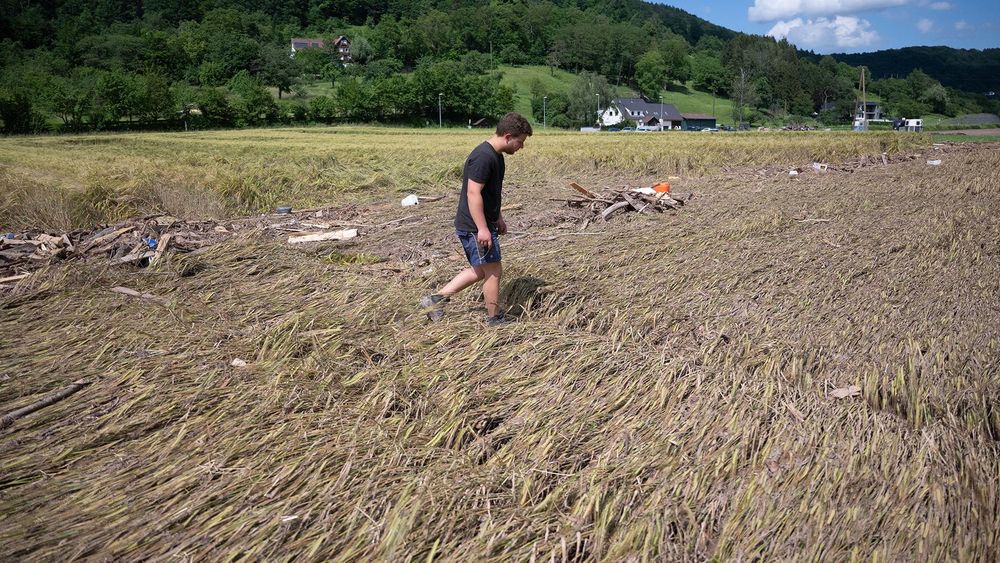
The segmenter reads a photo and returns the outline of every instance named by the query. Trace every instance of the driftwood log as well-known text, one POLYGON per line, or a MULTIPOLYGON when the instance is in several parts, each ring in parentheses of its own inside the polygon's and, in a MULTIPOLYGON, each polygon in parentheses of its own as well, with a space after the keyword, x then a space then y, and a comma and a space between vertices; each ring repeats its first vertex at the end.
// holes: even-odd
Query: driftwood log
POLYGON ((13 411, 0 418, 0 430, 10 426, 17 420, 27 415, 51 405, 75 393, 90 383, 82 379, 74 382, 64 389, 54 392, 31 404, 13 411))

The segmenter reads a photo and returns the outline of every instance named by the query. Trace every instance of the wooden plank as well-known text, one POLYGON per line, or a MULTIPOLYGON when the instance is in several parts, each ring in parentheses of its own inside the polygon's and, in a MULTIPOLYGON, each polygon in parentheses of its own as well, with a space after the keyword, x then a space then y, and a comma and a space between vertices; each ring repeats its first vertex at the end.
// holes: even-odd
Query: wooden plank
POLYGON ((640 213, 644 212, 648 204, 641 204, 634 198, 625 193, 622 193, 621 196, 635 211, 640 213))
POLYGON ((572 188, 586 197, 590 199, 599 199, 599 196, 598 196, 592 192, 581 186, 577 182, 572 182, 568 185, 572 188))
POLYGON ((346 240, 356 237, 358 233, 357 229, 346 229, 342 230, 300 235, 291 235, 288 239, 288 243, 293 244, 334 240, 346 240))
POLYGON ((26 273, 18 275, 0 278, 0 283, 4 283, 18 281, 26 278, 30 276, 30 273, 26 273))
POLYGON ((152 261, 156 261, 160 259, 162 255, 166 250, 169 244, 172 237, 172 234, 167 233, 159 240, 152 261))
POLYGON ((43 241, 32 239, 0 239, 0 244, 12 246, 21 245, 31 245, 38 246, 44 243, 43 241))
POLYGON ((150 258, 155 256, 155 251, 146 251, 144 252, 134 252, 126 255, 113 261, 115 263, 122 264, 141 260, 145 258, 150 258))
POLYGON ((87 243, 81 248, 81 252, 85 252, 98 245, 111 241, 124 234, 135 229, 134 225, 128 227, 122 228, 102 236, 95 238, 87 243))

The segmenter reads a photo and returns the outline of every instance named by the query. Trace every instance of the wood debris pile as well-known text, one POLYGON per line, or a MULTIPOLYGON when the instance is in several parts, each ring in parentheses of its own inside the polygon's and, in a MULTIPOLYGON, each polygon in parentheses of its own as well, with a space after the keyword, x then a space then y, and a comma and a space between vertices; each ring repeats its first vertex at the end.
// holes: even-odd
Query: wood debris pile
POLYGON ((378 224, 345 223, 341 221, 309 222, 330 215, 331 208, 317 208, 286 213, 268 214, 223 221, 185 221, 166 214, 151 215, 96 229, 53 234, 40 231, 0 234, 0 289, 8 288, 42 266, 69 259, 87 259, 104 260, 112 264, 145 267, 162 256, 164 252, 199 253, 211 246, 236 235, 254 232, 287 238, 289 244, 297 244, 346 240, 359 236, 358 227, 377 230, 415 219, 411 216, 378 224))
POLYGON ((230 234, 230 230, 215 223, 201 222, 187 222, 168 215, 153 215, 90 231, 77 231, 55 235, 38 231, 0 235, 0 284, 13 282, 27 277, 27 273, 44 265, 75 258, 92 258, 105 259, 114 264, 133 264, 145 266, 160 257, 165 251, 192 252, 230 234))
POLYGON ((600 193, 593 192, 574 182, 569 185, 583 197, 575 199, 553 199, 553 201, 562 201, 571 207, 587 209, 589 213, 584 219, 583 230, 593 221, 599 219, 607 221, 617 213, 626 213, 633 212, 643 214, 661 213, 668 210, 677 210, 691 198, 690 194, 685 198, 665 192, 658 192, 650 188, 616 189, 608 189, 600 193))

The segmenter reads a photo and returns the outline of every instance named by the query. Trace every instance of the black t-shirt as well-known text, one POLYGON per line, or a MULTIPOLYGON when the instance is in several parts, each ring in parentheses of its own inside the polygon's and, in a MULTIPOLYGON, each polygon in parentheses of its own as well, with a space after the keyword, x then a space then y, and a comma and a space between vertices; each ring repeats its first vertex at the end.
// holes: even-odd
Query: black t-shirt
POLYGON ((483 184, 482 194, 486 221, 491 232, 496 230, 496 224, 500 216, 502 186, 505 170, 505 165, 503 156, 495 150, 487 140, 473 150, 465 162, 459 203, 455 221, 456 230, 472 232, 477 232, 478 228, 470 213, 467 194, 469 179, 483 184))

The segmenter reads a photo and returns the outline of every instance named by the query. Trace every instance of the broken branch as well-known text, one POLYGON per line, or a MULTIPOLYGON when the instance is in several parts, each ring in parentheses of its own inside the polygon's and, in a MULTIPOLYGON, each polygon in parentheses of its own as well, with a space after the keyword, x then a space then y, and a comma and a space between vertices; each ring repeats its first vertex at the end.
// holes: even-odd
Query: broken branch
POLYGON ((51 394, 34 403, 13 411, 0 418, 0 429, 6 428, 10 426, 18 419, 55 403, 73 394, 90 383, 82 379, 74 382, 66 388, 51 394))

